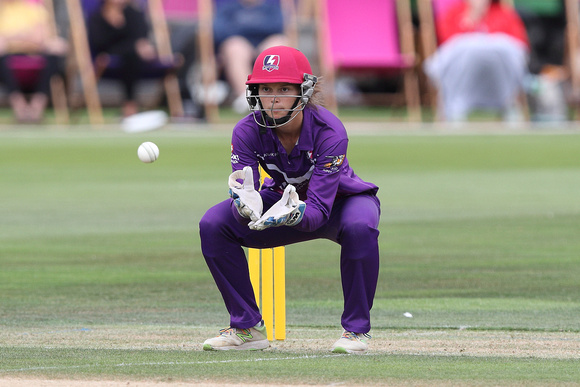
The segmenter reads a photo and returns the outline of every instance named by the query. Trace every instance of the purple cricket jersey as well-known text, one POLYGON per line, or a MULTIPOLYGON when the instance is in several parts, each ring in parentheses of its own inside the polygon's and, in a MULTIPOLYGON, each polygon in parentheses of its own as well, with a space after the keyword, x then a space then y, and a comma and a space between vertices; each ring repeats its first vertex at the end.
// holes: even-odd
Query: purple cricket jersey
POLYGON ((240 170, 251 165, 257 190, 259 186, 259 175, 258 164, 273 178, 265 181, 263 188, 268 188, 282 193, 287 184, 294 185, 300 197, 307 204, 303 220, 294 228, 304 231, 312 231, 317 229, 328 220, 335 198, 366 192, 375 195, 379 187, 359 178, 350 166, 347 157, 348 138, 345 127, 337 117, 325 108, 319 106, 315 108, 308 106, 303 110, 304 118, 301 133, 298 141, 289 156, 273 130, 260 127, 254 120, 252 114, 239 121, 233 130, 231 149, 231 162, 233 171, 240 170))

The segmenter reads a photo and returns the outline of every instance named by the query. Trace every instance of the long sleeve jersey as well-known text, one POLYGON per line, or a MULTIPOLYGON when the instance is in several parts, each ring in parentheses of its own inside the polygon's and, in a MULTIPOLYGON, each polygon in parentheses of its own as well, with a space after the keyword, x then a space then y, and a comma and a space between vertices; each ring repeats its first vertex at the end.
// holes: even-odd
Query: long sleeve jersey
POLYGON ((345 127, 337 117, 321 106, 315 108, 308 106, 303 110, 304 118, 299 140, 289 155, 275 134, 275 129, 265 130, 256 123, 252 114, 260 115, 257 111, 244 118, 234 127, 231 148, 231 163, 233 171, 242 169, 246 166, 251 166, 254 173, 255 189, 259 189, 259 165, 272 177, 264 182, 262 189, 269 189, 282 192, 288 184, 294 185, 300 197, 306 204, 305 214, 301 222, 295 227, 304 231, 314 231, 328 221, 334 201, 338 197, 367 193, 375 195, 378 190, 377 186, 358 177, 350 166, 347 157, 348 138, 345 127))

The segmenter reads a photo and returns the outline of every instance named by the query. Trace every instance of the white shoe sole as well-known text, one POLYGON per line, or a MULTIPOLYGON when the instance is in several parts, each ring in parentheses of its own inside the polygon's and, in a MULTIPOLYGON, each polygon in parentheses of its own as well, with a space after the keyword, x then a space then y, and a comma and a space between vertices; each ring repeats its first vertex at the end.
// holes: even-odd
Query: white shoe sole
POLYGON ((216 347, 209 344, 204 344, 202 349, 206 351, 217 350, 263 350, 269 347, 269 340, 263 340, 259 341, 248 342, 240 345, 236 345, 216 347))

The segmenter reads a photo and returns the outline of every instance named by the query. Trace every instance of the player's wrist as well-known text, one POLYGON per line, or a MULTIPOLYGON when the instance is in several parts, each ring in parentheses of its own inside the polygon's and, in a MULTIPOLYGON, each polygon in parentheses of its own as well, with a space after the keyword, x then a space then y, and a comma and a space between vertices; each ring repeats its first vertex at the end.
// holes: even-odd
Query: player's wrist
POLYGON ((290 214, 286 223, 287 226, 291 227, 295 226, 301 222, 303 218, 306 205, 304 202, 299 202, 299 203, 296 209, 290 214))

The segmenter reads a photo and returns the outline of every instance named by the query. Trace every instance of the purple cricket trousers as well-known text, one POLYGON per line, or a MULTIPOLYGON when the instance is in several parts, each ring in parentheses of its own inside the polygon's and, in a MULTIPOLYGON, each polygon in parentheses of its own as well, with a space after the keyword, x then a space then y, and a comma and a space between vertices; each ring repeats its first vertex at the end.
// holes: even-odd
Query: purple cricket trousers
MULTIPOLYGON (((344 303, 344 309, 341 319, 342 327, 348 331, 359 333, 367 333, 371 328, 370 315, 378 279, 379 268, 378 227, 380 215, 380 204, 378 198, 374 195, 364 193, 336 199, 328 222, 314 232, 305 232, 293 227, 284 226, 258 231, 251 230, 247 225, 248 221, 240 223, 234 213, 235 209, 230 198, 214 206, 207 211, 200 221, 200 232, 202 253, 230 314, 230 326, 243 329, 252 327, 261 321, 261 314, 257 306, 249 275, 248 265, 243 246, 254 248, 268 248, 321 238, 328 239, 341 245, 340 265, 344 303)), ((260 191, 264 204, 264 212, 280 198, 281 194, 268 190, 260 191)))

